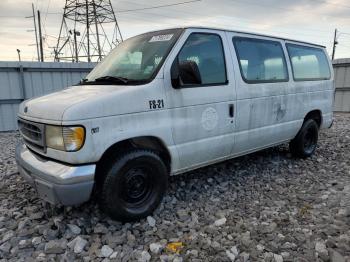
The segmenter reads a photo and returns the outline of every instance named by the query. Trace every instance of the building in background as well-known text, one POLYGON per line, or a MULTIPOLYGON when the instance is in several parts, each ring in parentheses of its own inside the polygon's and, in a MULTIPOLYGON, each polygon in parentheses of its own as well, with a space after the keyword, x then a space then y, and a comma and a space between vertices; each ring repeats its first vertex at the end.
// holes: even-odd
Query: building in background
POLYGON ((334 109, 335 111, 344 112, 350 112, 350 58, 346 58, 348 59, 337 59, 333 61, 333 65, 335 76, 335 89, 336 87, 335 102, 334 109))

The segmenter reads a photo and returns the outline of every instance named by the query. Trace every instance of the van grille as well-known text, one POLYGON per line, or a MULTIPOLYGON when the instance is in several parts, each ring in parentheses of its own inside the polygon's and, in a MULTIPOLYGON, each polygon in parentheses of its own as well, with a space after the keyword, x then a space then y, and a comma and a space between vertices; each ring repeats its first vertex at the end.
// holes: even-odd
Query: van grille
POLYGON ((35 150, 39 150, 41 152, 45 152, 46 150, 45 143, 44 128, 44 124, 37 123, 21 119, 18 120, 18 125, 20 133, 26 145, 35 150))

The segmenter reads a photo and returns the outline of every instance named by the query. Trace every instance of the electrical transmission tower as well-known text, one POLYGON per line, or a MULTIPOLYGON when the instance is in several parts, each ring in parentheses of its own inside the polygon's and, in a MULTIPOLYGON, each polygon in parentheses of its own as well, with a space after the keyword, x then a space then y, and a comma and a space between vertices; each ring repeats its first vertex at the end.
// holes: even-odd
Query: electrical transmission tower
POLYGON ((122 37, 114 11, 112 6, 110 0, 66 0, 60 31, 56 46, 54 49, 55 61, 69 61, 76 62, 85 61, 89 62, 94 61, 99 61, 114 47, 122 41, 122 37))

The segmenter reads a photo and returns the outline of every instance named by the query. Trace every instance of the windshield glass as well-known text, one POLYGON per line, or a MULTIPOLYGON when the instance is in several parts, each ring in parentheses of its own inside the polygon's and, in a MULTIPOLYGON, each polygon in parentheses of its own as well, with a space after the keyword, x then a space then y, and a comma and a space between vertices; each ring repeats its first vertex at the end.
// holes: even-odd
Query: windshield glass
POLYGON ((138 82, 142 83, 147 82, 153 79, 182 31, 181 29, 171 29, 147 33, 130 38, 120 44, 114 49, 110 53, 106 58, 93 69, 83 82, 83 83, 92 82, 109 82, 125 84, 138 82))

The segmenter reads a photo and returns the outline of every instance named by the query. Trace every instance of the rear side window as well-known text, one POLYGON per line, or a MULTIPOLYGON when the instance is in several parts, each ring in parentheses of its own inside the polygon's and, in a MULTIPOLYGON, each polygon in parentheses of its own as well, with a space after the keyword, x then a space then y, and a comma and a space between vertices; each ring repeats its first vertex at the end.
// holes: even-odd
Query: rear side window
POLYGON ((284 53, 281 44, 276 41, 265 40, 239 37, 234 37, 233 41, 239 62, 242 77, 246 83, 252 83, 282 82, 288 81, 288 73, 284 53))
POLYGON ((330 79, 331 75, 328 60, 323 50, 318 48, 309 47, 291 44, 287 44, 287 47, 292 66, 294 80, 297 81, 323 80, 330 79))
POLYGON ((203 33, 192 33, 187 39, 178 56, 179 63, 188 60, 195 62, 198 66, 199 71, 202 79, 202 85, 213 85, 226 84, 227 82, 225 62, 224 53, 222 42, 220 36, 215 34, 203 33))

